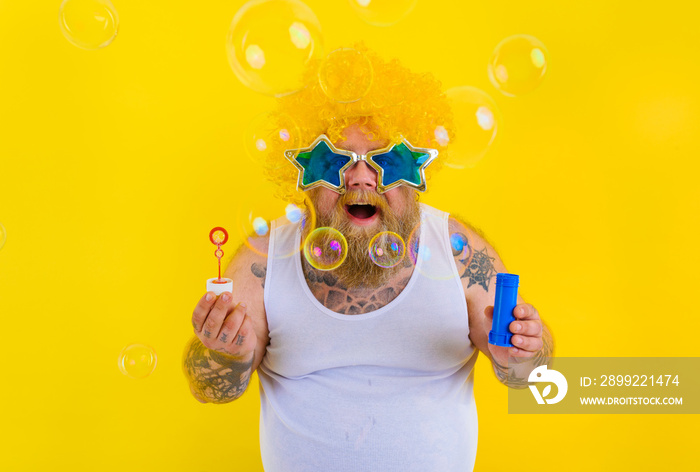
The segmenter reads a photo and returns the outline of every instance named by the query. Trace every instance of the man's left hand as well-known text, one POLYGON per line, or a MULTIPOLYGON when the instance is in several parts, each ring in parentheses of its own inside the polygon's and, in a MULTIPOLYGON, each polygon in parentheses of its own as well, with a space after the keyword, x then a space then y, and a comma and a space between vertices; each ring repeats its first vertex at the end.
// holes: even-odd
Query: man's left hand
MULTIPOLYGON (((489 343, 488 347, 493 359, 498 363, 502 365, 507 365, 508 357, 521 357, 523 358, 532 357, 543 348, 543 324, 536 308, 530 304, 524 303, 516 306, 513 311, 513 315, 517 319, 509 325, 510 332, 513 333, 511 340, 513 347, 506 347, 494 345, 489 343)), ((486 316, 485 320, 487 334, 491 329, 494 306, 487 306, 484 312, 486 316)))

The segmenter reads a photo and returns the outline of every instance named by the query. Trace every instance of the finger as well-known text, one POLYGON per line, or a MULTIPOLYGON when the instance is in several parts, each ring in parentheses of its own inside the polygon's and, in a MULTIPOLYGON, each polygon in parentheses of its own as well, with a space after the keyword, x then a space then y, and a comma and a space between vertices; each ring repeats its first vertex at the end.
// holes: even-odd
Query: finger
POLYGON ((517 319, 525 320, 540 319, 539 314, 536 308, 530 304, 524 303, 516 306, 513 311, 513 316, 517 319))
POLYGON ((243 303, 239 303, 226 317, 224 321, 217 340, 228 345, 232 345, 235 341, 236 336, 244 320, 246 313, 246 305, 243 303))
POLYGON ((538 320, 529 320, 523 321, 517 320, 512 322, 509 326, 510 331, 515 334, 538 337, 542 335, 542 323, 538 320))
POLYGON ((250 316, 246 315, 242 324, 238 332, 234 344, 241 352, 250 352, 254 353, 257 341, 250 316))
POLYGON ((224 292, 217 299, 209 313, 204 323, 201 334, 205 339, 217 339, 223 323, 231 307, 231 292, 224 292))
POLYGON ((212 307, 216 300, 216 295, 212 292, 207 292, 199 301, 196 306, 193 312, 192 320, 192 324, 194 329, 197 333, 201 332, 202 328, 207 317, 212 307))
POLYGON ((533 352, 522 349, 520 349, 516 347, 509 347, 508 350, 508 356, 510 357, 527 358, 535 356, 536 352, 533 352))
POLYGON ((240 328, 236 334, 236 338, 234 342, 234 345, 238 346, 241 350, 246 341, 249 337, 250 333, 250 324, 249 317, 245 316, 240 328))
POLYGON ((536 352, 543 348, 543 340, 539 337, 535 337, 518 335, 514 335, 511 339, 511 343, 516 347, 521 350, 531 352, 536 352))

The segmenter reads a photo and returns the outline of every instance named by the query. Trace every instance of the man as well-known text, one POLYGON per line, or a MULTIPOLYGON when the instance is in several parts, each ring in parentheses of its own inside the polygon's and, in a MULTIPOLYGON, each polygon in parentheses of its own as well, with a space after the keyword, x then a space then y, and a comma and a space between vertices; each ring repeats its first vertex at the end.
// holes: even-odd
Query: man
MULTIPOLYGON (((208 292, 198 303, 191 318, 196 335, 186 350, 185 369, 194 396, 201 402, 226 403, 238 398, 246 389, 252 372, 257 370, 261 387, 261 452, 265 471, 472 471, 477 441, 477 419, 473 393, 473 369, 479 350, 491 360, 498 379, 510 387, 524 388, 524 376, 508 374, 509 357, 525 359, 534 367, 552 354, 552 340, 536 309, 519 297, 511 325, 513 348, 488 344, 497 272, 507 272, 497 253, 476 230, 443 212, 419 203, 416 195, 426 187, 424 169, 440 157, 432 135, 436 124, 445 129, 443 98, 433 78, 410 73, 395 63, 385 63, 364 50, 374 63, 374 90, 355 104, 322 103, 308 98, 319 91, 311 86, 282 103, 282 112, 307 113, 301 133, 302 147, 285 151, 299 188, 310 201, 304 224, 276 222, 270 233, 255 243, 266 248, 267 258, 242 246, 225 272, 234 282, 234 290, 217 298, 208 292), (320 270, 312 257, 295 251, 317 226, 335 228, 347 239, 347 258, 332 270, 320 270), (397 265, 383 267, 372 261, 370 243, 376 234, 397 234, 397 245, 405 241, 404 257, 397 265)), ((288 184, 290 172, 272 178, 288 184)))

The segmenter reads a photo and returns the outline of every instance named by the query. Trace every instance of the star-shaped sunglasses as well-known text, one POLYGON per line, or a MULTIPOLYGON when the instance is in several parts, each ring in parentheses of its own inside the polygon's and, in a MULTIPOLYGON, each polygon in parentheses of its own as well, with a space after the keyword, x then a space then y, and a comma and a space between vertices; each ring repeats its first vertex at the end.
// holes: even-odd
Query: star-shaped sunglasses
POLYGON ((438 150, 413 147, 405 138, 400 144, 392 144, 384 148, 371 151, 363 156, 353 152, 336 148, 327 136, 322 134, 307 148, 285 151, 285 157, 299 170, 298 189, 306 190, 322 186, 342 194, 345 192, 345 171, 359 161, 364 161, 378 173, 377 192, 383 193, 400 185, 405 185, 422 192, 426 190, 424 170, 438 155, 438 150))

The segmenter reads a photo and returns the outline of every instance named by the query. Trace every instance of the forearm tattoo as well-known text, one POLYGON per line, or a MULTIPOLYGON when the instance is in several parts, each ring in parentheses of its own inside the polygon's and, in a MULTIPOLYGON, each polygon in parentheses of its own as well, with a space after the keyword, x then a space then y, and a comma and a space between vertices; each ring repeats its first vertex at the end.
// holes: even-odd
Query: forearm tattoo
POLYGON ((184 364, 185 372, 193 388, 198 394, 209 402, 219 404, 228 403, 240 397, 245 391, 249 382, 253 360, 240 362, 218 352, 206 348, 196 336, 189 345, 184 364))
POLYGON ((513 364, 509 366, 504 366, 493 360, 493 365, 494 371, 499 381, 511 388, 522 389, 527 388, 529 374, 537 367, 546 364, 548 359, 552 357, 553 349, 553 342, 551 334, 547 327, 543 323, 542 330, 542 335, 543 347, 532 357, 511 357, 513 364))

